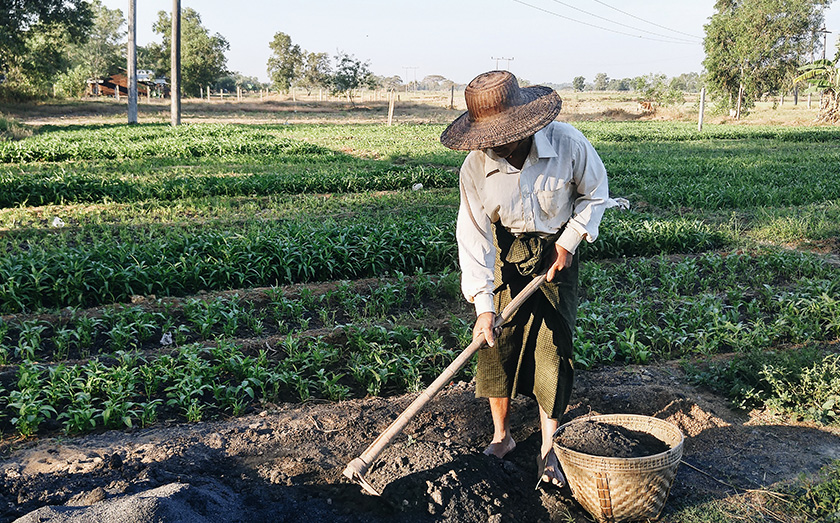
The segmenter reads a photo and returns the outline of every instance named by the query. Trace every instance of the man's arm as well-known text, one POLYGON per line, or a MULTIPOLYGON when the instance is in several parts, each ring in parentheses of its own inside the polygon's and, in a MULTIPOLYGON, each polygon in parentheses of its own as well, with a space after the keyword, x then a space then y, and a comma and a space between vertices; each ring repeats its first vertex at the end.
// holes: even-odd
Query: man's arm
POLYGON ((556 256, 547 276, 548 281, 552 280, 555 272, 570 266, 574 254, 581 241, 594 242, 598 235, 600 223, 605 210, 610 207, 609 189, 606 170, 600 157, 588 140, 581 135, 574 148, 573 175, 578 195, 575 201, 572 215, 556 244, 556 256))
POLYGON ((475 306, 477 318, 473 331, 473 338, 483 333, 488 345, 492 346, 495 341, 492 327, 495 320, 495 307, 493 299, 494 270, 496 251, 493 243, 491 222, 480 201, 477 190, 473 182, 473 178, 483 165, 479 153, 472 153, 465 161, 461 169, 460 182, 461 199, 457 221, 456 234, 459 251, 459 261, 462 273, 461 284, 463 293, 466 299, 475 306))
POLYGON ((477 189, 472 181, 476 170, 480 170, 481 162, 471 154, 464 163, 461 170, 460 183, 461 199, 457 221, 456 234, 458 245, 460 267, 462 272, 461 285, 463 294, 467 300, 475 305, 477 315, 494 310, 493 296, 494 284, 494 271, 496 251, 493 241, 491 222, 479 198, 477 189))

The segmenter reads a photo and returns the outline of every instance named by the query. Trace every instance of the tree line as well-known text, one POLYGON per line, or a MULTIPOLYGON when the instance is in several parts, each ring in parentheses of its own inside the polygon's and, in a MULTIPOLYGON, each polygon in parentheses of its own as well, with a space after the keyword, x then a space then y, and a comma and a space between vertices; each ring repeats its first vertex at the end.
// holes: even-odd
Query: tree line
POLYGON ((298 44, 293 44, 290 35, 278 31, 269 45, 272 53, 267 62, 267 70, 273 86, 278 90, 287 91, 292 87, 301 87, 310 92, 314 89, 328 89, 334 94, 346 93, 349 99, 351 91, 362 87, 375 88, 379 86, 378 78, 371 72, 368 62, 364 62, 340 50, 334 57, 334 65, 326 53, 304 51, 298 44))
MULTIPOLYGON (((126 70, 126 21, 122 11, 105 7, 100 0, 16 0, 0 3, 0 100, 21 101, 49 96, 78 97, 85 93, 88 80, 106 78, 126 70)), ((378 85, 379 79, 370 72, 368 64, 345 53, 337 54, 334 68, 325 53, 304 53, 281 32, 268 44, 273 53, 267 65, 273 81, 266 85, 254 77, 228 70, 226 54, 230 45, 222 34, 212 32, 203 25, 200 14, 190 7, 181 11, 181 76, 183 94, 199 96, 208 85, 215 90, 234 90, 239 87, 245 90, 267 89, 288 90, 290 85, 306 87, 327 87, 337 93, 367 85, 378 85)), ((152 29, 161 41, 137 47, 138 69, 152 71, 155 77, 166 78, 170 74, 171 13, 160 11, 152 29)))
POLYGON ((702 76, 697 72, 685 73, 672 78, 660 73, 653 73, 632 78, 610 78, 607 73, 597 73, 593 81, 587 83, 585 76, 576 76, 568 87, 578 92, 589 91, 600 91, 635 92, 640 99, 666 105, 683 102, 685 93, 697 93, 704 85, 702 76))
MULTIPOLYGON (((26 100, 50 95, 72 97, 83 96, 89 79, 101 79, 126 70, 126 21, 121 9, 107 9, 99 0, 15 0, 0 4, 0 100, 26 100)), ((228 71, 225 53, 230 46, 221 34, 212 34, 202 24, 200 14, 193 9, 187 8, 182 11, 182 84, 184 93, 199 94, 202 86, 229 83, 248 87, 257 84, 259 80, 228 71)), ((153 27, 154 32, 162 37, 162 42, 137 47, 138 68, 153 71, 156 76, 168 76, 170 59, 171 15, 161 10, 153 27)))
MULTIPOLYGON (((826 53, 824 12, 833 0, 716 0, 714 13, 705 27, 703 73, 687 73, 670 79, 661 74, 616 79, 599 72, 590 84, 580 75, 571 82, 572 89, 634 91, 642 98, 661 102, 678 101, 680 93, 706 87, 712 100, 722 109, 740 107, 747 111, 760 98, 814 85, 839 102, 840 75, 836 74, 839 53, 826 53)), ((105 78, 125 69, 125 19, 121 10, 104 8, 100 0, 11 0, 0 3, 0 99, 21 100, 49 96, 81 96, 89 79, 105 78)), ((398 76, 374 76, 368 63, 340 50, 332 57, 325 53, 305 51, 286 34, 278 31, 268 45, 272 53, 266 65, 272 83, 263 84, 256 78, 229 71, 225 54, 230 45, 224 37, 205 28, 197 11, 188 7, 182 11, 182 90, 186 95, 199 95, 207 85, 219 90, 271 88, 285 92, 291 88, 326 89, 333 93, 349 93, 360 87, 423 90, 449 89, 455 83, 439 75, 428 75, 420 81, 405 82, 398 76)), ((150 70, 162 78, 169 75, 171 15, 161 10, 152 28, 161 40, 137 48, 138 68, 150 70)), ((835 102, 834 113, 840 113, 835 102)))
MULTIPOLYGON (((16 0, 0 3, 0 99, 8 101, 42 98, 47 96, 78 97, 85 95, 88 80, 106 78, 126 70, 126 21, 121 9, 108 9, 98 0, 16 0)), ((261 83, 258 78, 228 70, 226 54, 230 45, 225 37, 204 27, 200 15, 194 8, 184 8, 181 13, 181 77, 183 94, 200 96, 207 86, 216 91, 271 89, 283 92, 291 88, 326 89, 332 93, 349 93, 361 87, 395 89, 404 85, 400 76, 385 77, 373 75, 369 63, 342 51, 331 57, 325 53, 304 51, 284 32, 278 32, 268 45, 272 53, 266 64, 271 83, 261 83)), ((166 78, 170 75, 171 13, 160 11, 152 29, 161 41, 137 47, 138 70, 151 70, 155 77, 166 78)), ((438 75, 432 75, 412 84, 413 89, 447 88, 454 83, 438 75)))

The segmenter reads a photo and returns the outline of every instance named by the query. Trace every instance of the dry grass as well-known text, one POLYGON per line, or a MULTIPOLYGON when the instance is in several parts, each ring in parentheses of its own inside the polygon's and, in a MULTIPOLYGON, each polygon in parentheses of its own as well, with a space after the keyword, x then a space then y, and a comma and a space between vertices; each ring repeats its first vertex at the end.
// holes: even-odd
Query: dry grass
POLYGON ((29 126, 20 123, 15 119, 0 113, 0 142, 4 141, 19 140, 32 135, 33 131, 29 126))
MULTIPOLYGON (((331 97, 317 93, 288 95, 250 95, 239 100, 229 95, 222 100, 215 94, 212 100, 189 98, 182 100, 182 123, 386 123, 388 116, 388 101, 386 92, 366 91, 355 97, 352 103, 345 98, 331 97)), ((565 121, 697 121, 699 102, 698 94, 688 94, 682 104, 656 108, 653 112, 643 111, 633 93, 562 91, 563 109, 559 119, 565 121)), ((0 110, 21 124, 32 126, 86 124, 113 124, 126 122, 126 100, 117 101, 109 98, 56 101, 35 104, 0 106, 0 110)), ((463 92, 456 92, 452 100, 449 92, 399 92, 395 101, 394 122, 399 124, 448 123, 466 110, 463 92)), ((783 103, 761 102, 739 121, 724 114, 716 113, 713 106, 707 105, 705 122, 710 124, 814 126, 819 104, 816 98, 808 109, 807 97, 802 96, 797 106, 790 97, 783 103)), ((140 123, 167 123, 171 120, 169 100, 141 99, 139 106, 140 123)))

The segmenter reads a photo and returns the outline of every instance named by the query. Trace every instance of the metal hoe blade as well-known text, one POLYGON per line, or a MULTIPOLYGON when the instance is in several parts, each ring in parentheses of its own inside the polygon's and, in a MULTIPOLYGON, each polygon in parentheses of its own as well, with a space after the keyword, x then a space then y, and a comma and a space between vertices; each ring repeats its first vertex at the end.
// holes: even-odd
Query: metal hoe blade
POLYGON ((365 492, 375 496, 380 496, 380 494, 365 478, 363 474, 358 470, 367 470, 368 466, 361 458, 356 458, 350 463, 342 474, 349 479, 359 484, 365 492), (358 464, 362 464, 363 468, 359 469, 358 464))

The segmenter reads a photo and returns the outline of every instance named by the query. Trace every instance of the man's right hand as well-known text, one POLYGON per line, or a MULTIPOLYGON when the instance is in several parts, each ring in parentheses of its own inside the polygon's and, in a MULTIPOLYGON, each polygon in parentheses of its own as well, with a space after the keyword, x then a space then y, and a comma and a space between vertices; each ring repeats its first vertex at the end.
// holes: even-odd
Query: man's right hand
POLYGON ((495 345, 495 335, 493 327, 495 320, 495 312, 484 312, 479 315, 473 329, 473 337, 474 341, 480 334, 483 334, 487 345, 491 347, 495 345))

